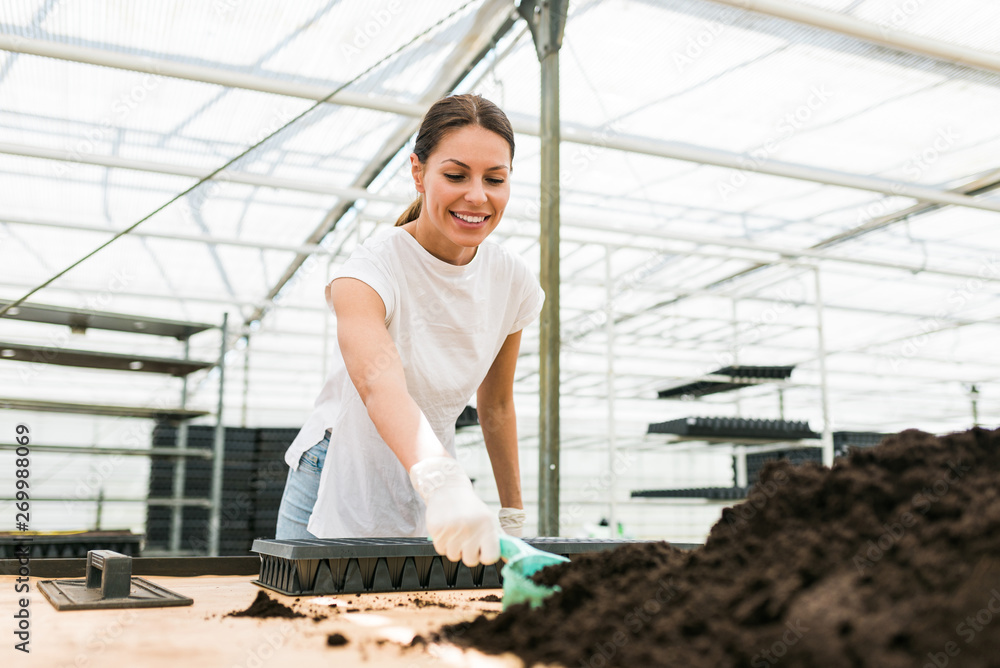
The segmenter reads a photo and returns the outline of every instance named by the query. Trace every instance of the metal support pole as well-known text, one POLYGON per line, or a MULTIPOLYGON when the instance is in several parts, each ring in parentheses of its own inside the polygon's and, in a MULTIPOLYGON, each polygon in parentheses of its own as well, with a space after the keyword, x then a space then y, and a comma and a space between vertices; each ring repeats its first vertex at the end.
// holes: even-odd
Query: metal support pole
POLYGON ((95 524, 95 531, 101 531, 103 507, 105 499, 104 489, 103 484, 99 489, 97 501, 95 524))
MULTIPOLYGON (((183 521, 183 507, 179 503, 173 506, 171 513, 169 544, 169 552, 178 553, 180 549, 183 521)), ((185 496, 186 472, 186 457, 180 456, 175 460, 173 470, 173 500, 178 501, 185 496)), ((175 445, 178 450, 186 450, 188 441, 188 425, 186 420, 180 420, 175 440, 175 445)), ((188 389, 188 378, 186 374, 182 379, 180 409, 186 408, 188 389)), ((190 360, 190 338, 185 338, 184 343, 184 361, 190 360)))
POLYGON ((224 313, 221 329, 220 357, 218 366, 219 372, 219 385, 212 467, 211 498, 209 530, 209 543, 208 556, 219 556, 219 542, 222 487, 222 477, 224 460, 225 438, 225 428, 223 424, 224 387, 225 373, 225 360, 227 349, 228 319, 228 313, 224 313))
POLYGON ((532 33, 541 68, 541 98, 540 131, 541 144, 540 215, 540 280, 546 296, 541 314, 540 333, 539 488, 539 511, 538 534, 542 536, 557 536, 559 532, 559 466, 560 330, 559 297, 560 275, 559 212, 560 198, 559 175, 560 125, 559 98, 559 63, 558 56, 565 24, 567 3, 563 0, 523 0, 517 8, 532 33))
POLYGON ((971 385, 969 392, 970 393, 971 407, 973 422, 973 427, 980 427, 978 407, 978 401, 979 391, 976 385, 971 385))
POLYGON ((814 271, 816 298, 817 347, 820 376, 820 385, 823 423, 822 440, 823 464, 827 466, 832 466, 834 457, 834 449, 831 428, 828 391, 828 381, 826 363, 826 354, 824 330, 820 267, 816 266, 814 271))
POLYGON ((614 342, 615 333, 614 320, 614 285, 612 265, 612 248, 609 244, 605 249, 606 316, 605 327, 606 331, 607 385, 608 458, 609 486, 608 492, 609 504, 609 514, 608 519, 611 539, 618 535, 617 505, 616 501, 617 487, 616 454, 615 395, 614 342))
MULTIPOLYGON (((739 337, 738 298, 734 296, 731 300, 731 322, 733 330, 732 359, 732 366, 738 366, 739 364, 741 346, 739 337)), ((740 397, 740 393, 736 392, 733 398, 736 416, 742 418, 742 409, 740 397)))
POLYGON ((734 484, 738 487, 748 487, 747 445, 734 445, 734 484))
POLYGON ((250 385, 249 379, 250 361, 250 347, 251 339, 249 333, 245 337, 246 345, 244 349, 244 370, 241 418, 241 428, 247 428, 247 418, 249 387, 250 385))

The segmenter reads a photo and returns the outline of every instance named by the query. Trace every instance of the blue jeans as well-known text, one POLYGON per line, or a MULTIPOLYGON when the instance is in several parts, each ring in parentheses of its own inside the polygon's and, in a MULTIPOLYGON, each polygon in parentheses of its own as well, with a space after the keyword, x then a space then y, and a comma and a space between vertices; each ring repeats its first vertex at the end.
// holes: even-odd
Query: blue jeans
POLYGON ((290 469, 280 504, 276 528, 276 539, 316 539, 307 529, 308 522, 317 498, 321 474, 329 444, 331 432, 327 430, 324 438, 301 455, 297 470, 290 469))

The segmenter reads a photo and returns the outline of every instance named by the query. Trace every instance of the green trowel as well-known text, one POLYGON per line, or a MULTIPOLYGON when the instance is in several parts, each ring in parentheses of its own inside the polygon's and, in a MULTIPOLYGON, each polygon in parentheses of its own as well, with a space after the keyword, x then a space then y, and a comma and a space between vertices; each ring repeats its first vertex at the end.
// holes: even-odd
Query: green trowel
POLYGON ((502 533, 500 539, 501 557, 506 563, 501 572, 503 580, 503 610, 518 603, 529 602, 532 608, 537 608, 546 597, 559 590, 559 587, 547 587, 539 585, 531 580, 531 575, 548 566, 569 561, 567 558, 537 549, 517 538, 502 533))

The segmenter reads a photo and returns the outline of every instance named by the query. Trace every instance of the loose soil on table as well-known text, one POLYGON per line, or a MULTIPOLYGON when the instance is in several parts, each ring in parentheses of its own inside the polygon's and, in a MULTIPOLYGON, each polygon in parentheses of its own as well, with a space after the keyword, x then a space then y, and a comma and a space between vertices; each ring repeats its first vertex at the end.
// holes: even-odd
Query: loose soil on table
POLYGON ((793 666, 907 668, 1000 665, 1000 431, 975 430, 939 437, 911 429, 887 438, 878 447, 854 451, 829 469, 813 464, 794 466, 782 461, 768 464, 747 501, 725 511, 703 547, 687 553, 661 543, 628 545, 611 552, 586 554, 536 575, 537 582, 562 587, 537 610, 518 604, 499 615, 441 629, 443 638, 491 653, 514 652, 528 664, 542 662, 578 667, 675 665, 696 668, 793 666))
POLYGON ((230 617, 279 618, 292 618, 305 617, 307 616, 298 612, 276 600, 272 599, 263 591, 258 591, 256 598, 246 610, 236 611, 232 611, 226 615, 230 617))
POLYGON ((347 645, 350 641, 347 637, 342 634, 338 633, 334 633, 327 636, 327 645, 333 647, 341 647, 347 645))

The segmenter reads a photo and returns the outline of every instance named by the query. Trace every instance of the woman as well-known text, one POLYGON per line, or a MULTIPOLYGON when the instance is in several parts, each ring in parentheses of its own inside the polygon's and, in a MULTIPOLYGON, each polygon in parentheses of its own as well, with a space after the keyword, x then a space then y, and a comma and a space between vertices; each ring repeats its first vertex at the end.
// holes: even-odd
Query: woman
POLYGON ((354 252, 326 289, 327 300, 337 317, 338 347, 332 370, 310 417, 284 456, 291 469, 279 511, 276 538, 430 536, 438 553, 469 566, 498 561, 500 528, 519 536, 525 520, 521 496, 512 382, 523 327, 539 316, 544 295, 524 260, 485 240, 500 222, 509 199, 514 140, 509 120, 497 106, 476 95, 457 95, 437 101, 424 116, 409 162, 418 197, 392 229, 373 236, 354 252), (475 494, 470 480, 455 459, 454 424, 473 392, 477 395, 477 407, 501 502, 499 522, 475 494))

